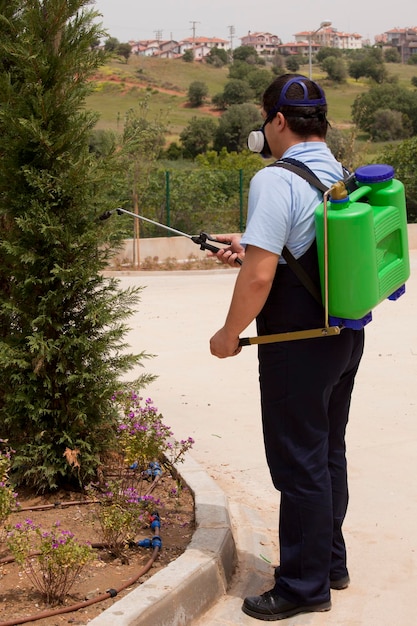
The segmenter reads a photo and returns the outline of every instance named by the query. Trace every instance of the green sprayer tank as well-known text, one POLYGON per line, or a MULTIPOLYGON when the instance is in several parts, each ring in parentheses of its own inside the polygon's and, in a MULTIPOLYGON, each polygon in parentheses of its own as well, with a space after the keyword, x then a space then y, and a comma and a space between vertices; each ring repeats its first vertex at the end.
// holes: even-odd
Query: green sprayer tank
MULTIPOLYGON (((404 291, 404 284, 410 273, 407 231, 407 221, 404 185, 394 178, 394 170, 390 165, 379 164, 360 167, 355 172, 356 188, 344 197, 337 198, 337 187, 331 189, 327 205, 328 297, 328 313, 339 322, 365 319, 376 305, 386 298, 394 299, 404 291)), ((325 238, 324 227, 325 207, 323 202, 316 210, 316 232, 323 299, 325 296, 325 238)))

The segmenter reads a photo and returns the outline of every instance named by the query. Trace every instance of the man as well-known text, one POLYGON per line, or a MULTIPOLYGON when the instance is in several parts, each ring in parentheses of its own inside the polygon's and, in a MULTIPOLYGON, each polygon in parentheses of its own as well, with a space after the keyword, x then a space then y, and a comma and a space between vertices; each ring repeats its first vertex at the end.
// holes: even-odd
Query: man
MULTIPOLYGON (((275 571, 275 585, 270 591, 244 600, 242 611, 253 617, 266 621, 280 620, 303 612, 326 611, 331 608, 330 589, 343 589, 350 584, 342 528, 348 501, 345 438, 352 388, 363 350, 364 332, 347 328, 336 336, 260 345, 258 353, 262 416, 266 456, 274 486, 281 492, 279 529, 280 565, 275 571)), ((217 254, 224 262, 233 264, 238 255, 243 261, 224 326, 211 338, 211 353, 221 359, 240 353, 239 335, 256 317, 258 334, 263 335, 322 327, 324 322, 324 310, 284 261, 282 252, 285 245, 312 279, 319 285, 317 253, 315 241, 314 209, 322 200, 321 192, 297 174, 280 167, 269 166, 258 172, 252 180, 249 193, 247 228, 240 241, 235 237, 231 245, 217 254)), ((300 75, 287 74, 276 78, 263 94, 263 138, 258 134, 252 144, 262 142, 264 155, 269 153, 276 159, 291 158, 303 163, 328 187, 343 177, 343 169, 330 152, 325 142, 328 123, 325 95, 317 84, 300 75)))

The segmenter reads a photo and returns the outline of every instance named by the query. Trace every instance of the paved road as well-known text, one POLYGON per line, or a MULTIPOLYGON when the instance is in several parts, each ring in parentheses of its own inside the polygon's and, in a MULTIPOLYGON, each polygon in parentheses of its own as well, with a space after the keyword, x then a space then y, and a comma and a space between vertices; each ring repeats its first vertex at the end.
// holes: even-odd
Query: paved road
MULTIPOLYGON (((192 436, 196 441, 192 454, 228 496, 240 561, 236 577, 228 595, 197 623, 212 626, 260 623, 240 612, 241 596, 265 590, 270 586, 272 569, 268 563, 278 563, 277 533, 279 496, 272 486, 264 456, 260 419, 256 350, 253 346, 245 347, 239 356, 221 361, 209 355, 208 338, 222 325, 234 284, 235 270, 224 269, 212 272, 137 273, 120 277, 122 286, 144 285, 141 303, 129 323, 132 329, 128 339, 134 350, 145 350, 157 356, 144 365, 159 377, 146 391, 163 414, 165 423, 171 426, 178 440, 192 436)), ((352 584, 348 590, 332 593, 333 607, 329 613, 303 615, 285 621, 289 625, 386 626, 415 623, 414 596, 417 580, 417 251, 413 249, 411 256, 413 274, 407 285, 407 294, 396 302, 384 302, 374 310, 374 320, 367 328, 365 353, 355 388, 347 438, 351 497, 345 528, 352 584)), ((244 336, 256 334, 253 325, 244 336)))

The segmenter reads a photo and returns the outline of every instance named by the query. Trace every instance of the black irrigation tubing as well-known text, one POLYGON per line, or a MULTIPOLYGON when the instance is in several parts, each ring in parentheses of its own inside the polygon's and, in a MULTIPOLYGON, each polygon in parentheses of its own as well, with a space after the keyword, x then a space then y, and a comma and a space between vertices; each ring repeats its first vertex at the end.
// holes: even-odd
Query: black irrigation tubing
POLYGON ((76 505, 91 504, 99 503, 99 500, 81 500, 77 501, 57 502, 51 504, 39 505, 33 505, 29 507, 20 507, 12 510, 12 513, 18 513, 28 511, 45 510, 57 508, 64 508, 76 505))
MULTIPOLYGON (((66 508, 71 506, 89 504, 97 504, 101 502, 98 500, 79 500, 75 501, 71 501, 57 502, 51 504, 37 505, 33 505, 29 507, 22 507, 16 508, 11 511, 13 513, 17 513, 31 511, 44 510, 48 510, 56 508, 66 508)), ((160 479, 160 475, 157 475, 152 482, 150 486, 144 495, 149 495, 153 490, 160 479)))
MULTIPOLYGON (((134 584, 151 569, 161 549, 161 543, 159 535, 159 515, 157 515, 158 522, 151 525, 155 530, 152 542, 153 551, 149 560, 136 575, 131 578, 118 588, 110 588, 104 593, 94 598, 77 603, 67 607, 63 607, 56 609, 51 609, 35 615, 23 617, 16 617, 11 620, 0 622, 0 626, 15 626, 29 622, 36 621, 49 617, 77 611, 81 609, 101 602, 110 598, 114 598, 123 591, 134 584)), ((7 557, 0 560, 0 564, 14 562, 14 557, 7 557)), ((93 548, 101 548, 106 547, 106 544, 96 543, 98 544, 91 544, 93 548)), ((30 556, 35 556, 40 553, 35 553, 30 556)))
POLYGON ((92 599, 83 601, 67 607, 62 607, 58 609, 51 609, 35 615, 18 618, 14 618, 11 620, 0 622, 0 626, 15 626, 29 622, 36 621, 49 617, 77 611, 81 609, 114 597, 130 586, 134 584, 144 575, 150 570, 159 553, 160 547, 158 546, 153 549, 152 555, 147 564, 133 577, 116 589, 111 588, 104 593, 92 599))

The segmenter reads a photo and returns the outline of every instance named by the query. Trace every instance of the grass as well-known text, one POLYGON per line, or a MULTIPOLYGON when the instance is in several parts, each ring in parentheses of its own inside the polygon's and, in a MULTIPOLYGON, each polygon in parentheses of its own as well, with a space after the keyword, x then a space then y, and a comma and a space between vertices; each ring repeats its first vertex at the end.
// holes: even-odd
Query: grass
POLYGON ((209 99, 216 94, 222 92, 227 78, 227 68, 215 68, 197 63, 186 63, 182 60, 155 59, 151 57, 134 57, 130 58, 128 65, 115 60, 103 68, 95 79, 95 91, 88 97, 87 106, 101 114, 96 128, 119 131, 123 129, 126 112, 130 109, 138 106, 149 95, 149 116, 153 119, 159 119, 168 125, 167 143, 177 139, 180 133, 193 116, 214 116, 214 112, 203 109, 187 107, 187 94, 190 83, 198 80, 205 83, 209 91, 209 99))
MULTIPOLYGON (((126 112, 130 109, 139 106, 140 102, 149 96, 149 116, 166 124, 168 129, 166 138, 168 146, 172 141, 178 141, 179 134, 193 116, 200 117, 215 116, 216 112, 208 106, 200 108, 190 108, 187 104, 187 91, 193 81, 203 81, 208 87, 209 99, 218 93, 222 92, 228 79, 228 67, 218 68, 197 62, 188 63, 180 59, 173 60, 139 56, 132 56, 127 63, 115 59, 100 70, 100 75, 95 78, 95 91, 88 97, 87 106, 100 114, 97 129, 123 130, 126 112)), ((330 84, 317 66, 313 65, 313 78, 319 81, 325 89, 329 107, 329 119, 334 126, 347 129, 351 123, 351 107, 356 97, 370 88, 366 80, 357 81, 350 79, 343 85, 330 84)), ((417 66, 398 64, 386 64, 388 73, 397 76, 399 85, 409 87, 413 76, 417 75, 417 66)), ((367 157, 380 151, 382 144, 370 144, 359 137, 357 142, 365 151, 367 157)), ((308 67, 303 65, 299 71, 307 75, 308 67)))

